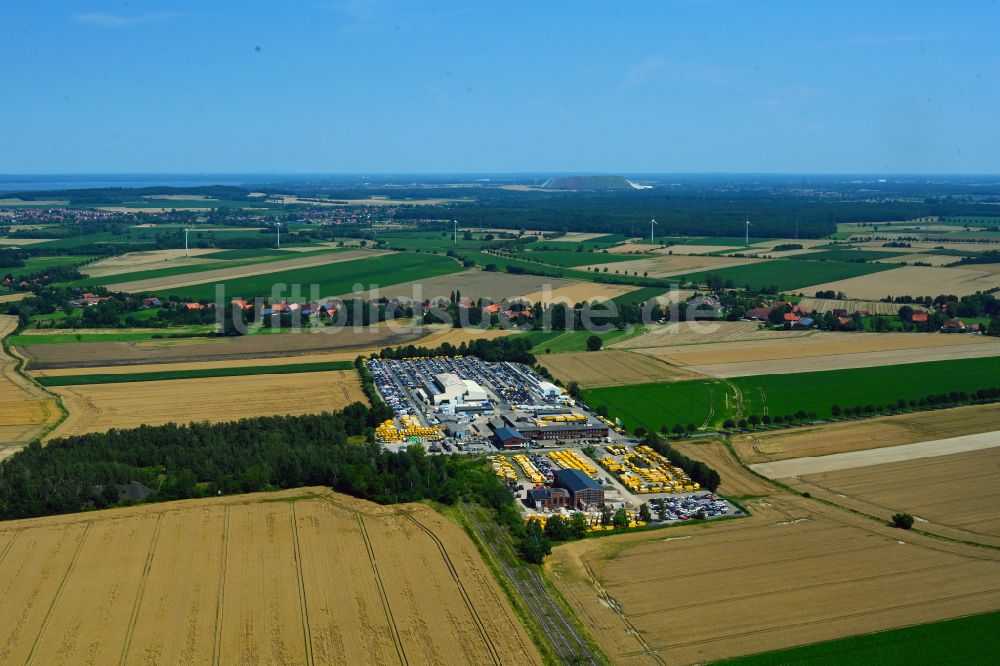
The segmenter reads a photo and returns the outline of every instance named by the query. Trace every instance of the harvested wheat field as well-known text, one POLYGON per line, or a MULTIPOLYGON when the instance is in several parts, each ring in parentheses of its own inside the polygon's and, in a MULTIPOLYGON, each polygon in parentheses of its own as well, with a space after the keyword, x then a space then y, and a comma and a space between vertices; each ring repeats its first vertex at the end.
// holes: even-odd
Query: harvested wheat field
POLYGON ((399 326, 395 331, 388 324, 357 329, 353 327, 323 328, 313 332, 250 335, 237 337, 167 339, 132 342, 92 342, 28 345, 19 350, 28 360, 30 370, 82 367, 91 367, 205 361, 242 360, 272 357, 287 357, 351 351, 356 355, 417 341, 427 335, 427 331, 419 327, 399 326))
POLYGON ((609 274, 613 274, 616 270, 619 272, 645 274, 653 278, 681 275, 709 270, 713 270, 753 263, 755 259, 717 256, 681 255, 676 253, 672 255, 660 254, 630 261, 603 264, 599 263, 579 268, 582 270, 602 270, 606 267, 609 274))
POLYGON ((904 264, 914 264, 918 262, 935 266, 944 266, 955 263, 960 259, 954 256, 940 255, 929 253, 914 253, 905 255, 885 258, 875 260, 879 263, 904 264))
POLYGON ((705 374, 722 377, 746 376, 764 374, 781 374, 938 360, 985 357, 1000 355, 1000 340, 984 336, 931 333, 861 333, 815 332, 810 335, 787 340, 777 339, 717 344, 645 348, 638 351, 705 374))
POLYGON ((724 321, 712 322, 687 321, 661 325, 651 325, 646 333, 610 345, 611 348, 637 350, 693 345, 702 345, 748 341, 781 340, 804 337, 815 334, 810 331, 783 331, 764 329, 759 323, 747 321, 728 322, 724 321))
POLYGON ((618 285, 579 281, 573 282, 561 281, 565 284, 553 284, 551 279, 547 279, 548 289, 531 292, 523 295, 523 299, 532 303, 540 302, 544 305, 555 303, 564 303, 570 305, 574 305, 582 302, 607 301, 637 289, 631 285, 618 285))
POLYGON ((672 245, 664 249, 658 249, 654 252, 661 255, 671 253, 674 255, 700 255, 717 252, 732 251, 738 251, 742 250, 749 253, 761 251, 760 248, 740 246, 701 245, 695 244, 681 244, 679 245, 672 245))
MULTIPOLYGON (((17 372, 16 367, 17 361, 9 355, 5 349, 0 346, 0 460, 11 455, 59 420, 61 414, 53 396, 17 372)), ((17 318, 9 315, 0 315, 0 338, 4 338, 17 328, 17 318)))
POLYGON ((189 274, 129 281, 108 285, 110 291, 136 292, 148 292, 235 279, 293 269, 313 267, 378 256, 392 253, 386 250, 369 250, 360 249, 315 256, 302 256, 290 259, 197 272, 189 274))
POLYGON ((366 402, 356 370, 275 375, 255 375, 53 387, 53 391, 60 396, 69 412, 68 418, 47 436, 50 438, 148 425, 204 421, 222 422, 258 416, 311 414, 336 411, 354 402, 366 402))
POLYGON ((192 500, 0 524, 0 663, 244 664, 541 663, 537 653, 465 532, 422 504, 383 507, 315 488, 201 500, 192 500))
MULTIPOLYGON (((900 307, 904 304, 879 301, 846 300, 813 298, 808 297, 800 299, 799 307, 806 312, 814 312, 823 313, 838 309, 842 309, 849 313, 860 312, 864 311, 874 315, 897 315, 900 307)), ((925 307, 911 304, 910 307, 915 311, 927 311, 925 307)))
POLYGON ((604 237, 609 234, 604 233, 571 232, 553 239, 553 241, 564 242, 573 242, 578 243, 604 237))
MULTIPOLYGON (((784 481, 795 489, 866 514, 885 518, 901 510, 916 517, 918 529, 960 540, 1000 546, 1000 447, 994 446, 977 450, 870 465, 862 467, 795 476, 784 481)), ((990 434, 967 436, 983 438, 990 434)), ((1000 440, 1000 433, 992 434, 1000 440)), ((908 447, 891 447, 895 450, 908 447)))
MULTIPOLYGON (((429 278, 422 280, 403 283, 368 291, 366 297, 373 300, 381 297, 421 301, 443 299, 448 300, 453 292, 460 291, 463 298, 475 300, 481 298, 498 302, 504 299, 512 300, 540 290, 547 284, 553 289, 572 284, 571 281, 559 278, 468 270, 463 272, 429 278)), ((341 297, 354 296, 341 294, 341 297)))
POLYGON ((606 350, 598 352, 572 352, 556 354, 547 354, 538 356, 538 363, 546 368, 555 376, 565 383, 576 381, 581 387, 587 388, 658 382, 679 381, 701 378, 699 375, 654 359, 647 358, 627 351, 613 350, 606 350))
POLYGON ((839 422, 808 426, 787 430, 774 430, 733 436, 732 441, 737 454, 746 463, 757 463, 811 456, 818 456, 862 450, 903 445, 987 432, 1000 431, 1000 404, 989 404, 839 422))
MULTIPOLYGON (((756 479, 734 463, 722 467, 724 481, 734 474, 750 478, 729 486, 751 489, 752 499, 743 498, 753 516, 749 518, 571 543, 555 547, 548 568, 567 601, 613 661, 620 664, 692 664, 993 610, 1000 608, 1000 552, 898 531, 880 522, 785 492, 756 479)), ((728 456, 722 443, 700 444, 693 456, 713 447, 717 456, 728 456)))
POLYGON ((910 295, 915 296, 932 296, 940 294, 950 294, 961 296, 1000 287, 1000 274, 972 268, 922 267, 907 266, 863 276, 805 287, 797 291, 808 295, 827 290, 842 292, 851 299, 878 299, 890 296, 910 295))
POLYGON ((100 260, 82 267, 82 272, 89 277, 102 277, 126 273, 187 265, 197 265, 211 262, 212 261, 196 258, 200 255, 218 252, 218 249, 191 248, 189 252, 190 256, 185 256, 185 249, 170 249, 127 253, 123 255, 100 260))
MULTIPOLYGON (((834 351, 829 354, 795 359, 794 362, 784 363, 780 359, 724 363, 696 364, 685 366, 691 371, 714 377, 724 378, 796 373, 888 366, 901 364, 991 357, 1000 355, 1000 343, 977 345, 931 345, 893 350, 853 353, 838 353, 834 351), (918 350, 919 356, 914 356, 914 349, 918 350)), ((747 355, 753 357, 753 351, 762 351, 754 350, 747 355)))
POLYGON ((0 303, 4 303, 15 302, 22 300, 32 294, 31 292, 15 292, 13 293, 6 293, 0 294, 0 303))

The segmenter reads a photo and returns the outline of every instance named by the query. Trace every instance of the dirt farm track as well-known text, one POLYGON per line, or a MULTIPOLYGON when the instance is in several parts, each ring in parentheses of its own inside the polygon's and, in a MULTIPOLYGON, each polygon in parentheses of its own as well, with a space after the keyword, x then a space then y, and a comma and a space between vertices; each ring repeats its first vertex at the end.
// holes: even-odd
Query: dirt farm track
POLYGON ((464 531, 424 505, 382 507, 317 488, 169 503, 0 524, 0 663, 37 664, 390 664, 394 663, 539 664, 541 660, 464 531))
MULTIPOLYGON (((718 469, 724 481, 719 492, 743 498, 752 516, 704 526, 693 525, 560 545, 554 549, 548 568, 569 603, 615 664, 692 664, 993 610, 1000 608, 1000 551, 898 530, 838 507, 788 493, 744 470, 721 442, 679 445, 683 452, 718 469)), ((953 502, 974 502, 975 495, 962 491, 953 502)))

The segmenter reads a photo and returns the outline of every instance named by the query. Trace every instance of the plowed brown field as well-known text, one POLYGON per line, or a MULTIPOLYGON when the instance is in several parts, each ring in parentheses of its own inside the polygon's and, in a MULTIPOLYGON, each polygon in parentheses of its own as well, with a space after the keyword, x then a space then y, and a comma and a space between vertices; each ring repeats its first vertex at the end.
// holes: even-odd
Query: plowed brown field
POLYGON ((556 547, 548 568, 570 604, 616 664, 682 664, 697 663, 992 610, 1000 608, 1000 552, 896 530, 883 523, 777 489, 740 468, 720 443, 683 447, 692 456, 711 460, 725 479, 719 492, 747 491, 743 501, 754 515, 747 519, 576 542, 556 547))
POLYGON ((541 664, 540 657, 465 533, 424 505, 377 506, 317 488, 205 500, 193 500, 0 524, 0 662, 51 664, 106 663, 143 664, 386 664, 390 663, 541 664))
POLYGON ((258 416, 311 414, 336 411, 354 402, 366 402, 356 370, 273 375, 255 375, 52 387, 62 398, 69 412, 68 418, 48 435, 47 439, 119 428, 204 421, 221 422, 258 416))

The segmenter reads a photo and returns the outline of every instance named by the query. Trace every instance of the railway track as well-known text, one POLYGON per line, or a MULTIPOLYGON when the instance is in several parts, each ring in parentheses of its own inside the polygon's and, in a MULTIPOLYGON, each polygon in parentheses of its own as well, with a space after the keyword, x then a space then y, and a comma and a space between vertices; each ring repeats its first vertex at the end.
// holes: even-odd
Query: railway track
POLYGON ((479 537, 484 546, 490 549, 504 573, 517 590, 529 610, 536 618, 542 631, 563 663, 570 664, 592 664, 596 666, 601 663, 572 622, 567 619, 563 610, 550 595, 538 573, 514 558, 511 554, 513 547, 508 535, 492 523, 485 523, 464 505, 461 510, 479 537))

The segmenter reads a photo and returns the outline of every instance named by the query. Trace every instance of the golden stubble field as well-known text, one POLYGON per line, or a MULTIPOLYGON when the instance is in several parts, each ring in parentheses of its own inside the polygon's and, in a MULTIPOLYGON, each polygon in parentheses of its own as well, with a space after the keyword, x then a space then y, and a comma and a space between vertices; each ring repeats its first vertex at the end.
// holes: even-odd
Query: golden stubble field
POLYGON ((315 488, 203 500, 193 500, 0 524, 0 663, 75 664, 238 664, 541 663, 537 653, 465 532, 426 506, 417 504, 384 507, 315 488))
MULTIPOLYGON (((784 331, 774 331, 779 337, 724 343, 707 343, 673 347, 653 346, 634 350, 702 374, 719 377, 731 377, 795 373, 900 364, 927 361, 979 358, 1000 355, 1000 343, 997 339, 983 336, 931 333, 863 333, 817 332, 785 340, 780 338, 784 331)), ((635 345, 644 335, 626 342, 635 345)))
POLYGON ((234 337, 163 339, 133 342, 92 342, 28 345, 18 349, 28 360, 30 370, 65 368, 181 363, 208 361, 244 361, 248 359, 306 356, 320 354, 353 352, 354 356, 414 342, 429 335, 430 329, 401 325, 396 327, 385 324, 361 327, 323 327, 312 331, 305 329, 300 333, 268 334, 264 333, 234 337))
POLYGON ((556 547, 547 568, 568 602, 616 664, 691 664, 1000 609, 1000 552, 900 531, 834 506, 787 493, 743 470, 720 442, 680 445, 682 451, 717 468, 724 479, 720 492, 741 497, 753 516, 704 526, 685 526, 598 540, 585 540, 556 547))
POLYGON ((718 345, 712 348, 723 348, 720 343, 771 340, 786 340, 814 335, 813 331, 783 331, 763 329, 758 322, 748 321, 730 322, 726 321, 712 322, 687 321, 660 325, 651 325, 645 333, 610 345, 611 348, 636 350, 693 345, 718 345))
MULTIPOLYGON (((61 415, 54 397, 16 372, 17 361, 6 352, 5 348, 0 347, 0 460, 8 456, 36 437, 46 428, 57 422, 61 415)), ((17 324, 17 318, 9 315, 0 315, 0 340, 15 331, 17 324)))
POLYGON ((1000 431, 1000 404, 989 404, 847 421, 802 427, 786 430, 775 430, 736 435, 731 440, 739 458, 749 464, 813 456, 819 456, 885 447, 904 445, 988 432, 1000 431))
POLYGON ((538 363, 549 370, 554 376, 567 383, 575 381, 583 388, 699 379, 699 375, 660 361, 626 351, 609 349, 597 352, 574 352, 554 354, 544 354, 537 356, 538 363))
POLYGON ((46 439, 144 425, 181 424, 200 421, 223 422, 258 416, 297 415, 337 411, 354 402, 366 402, 356 370, 345 370, 276 375, 255 375, 65 386, 52 388, 63 400, 70 416, 49 434, 46 439))
POLYGON ((874 516, 889 516, 901 510, 916 517, 918 529, 954 539, 1000 547, 1000 446, 971 451, 871 465, 863 467, 803 475, 782 480, 797 490, 874 516))
POLYGON ((906 266, 863 276, 804 287, 797 291, 806 294, 814 294, 819 291, 843 292, 848 298, 877 300, 889 296, 935 296, 941 294, 968 295, 1000 286, 1000 274, 978 269, 974 265, 968 268, 929 267, 906 266))

